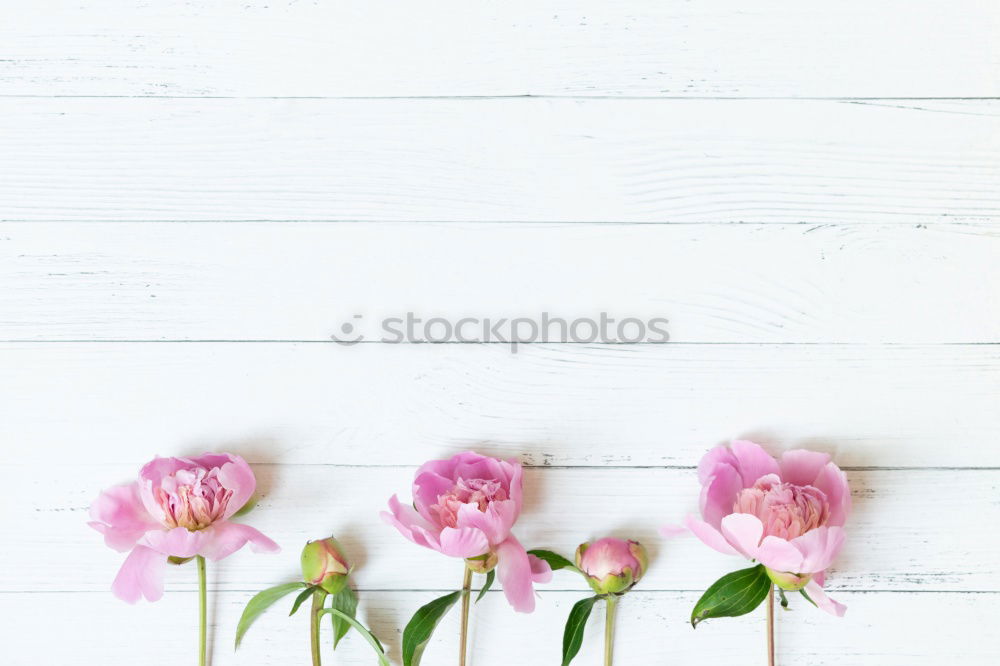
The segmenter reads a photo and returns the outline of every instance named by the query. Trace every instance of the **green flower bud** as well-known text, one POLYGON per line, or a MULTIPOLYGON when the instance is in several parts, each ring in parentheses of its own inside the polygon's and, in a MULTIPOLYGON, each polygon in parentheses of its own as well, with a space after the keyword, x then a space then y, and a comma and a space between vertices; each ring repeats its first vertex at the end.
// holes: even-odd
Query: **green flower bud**
POLYGON ((335 538, 331 537, 326 539, 308 542, 302 550, 301 561, 303 580, 310 584, 318 586, 330 594, 337 594, 345 587, 350 569, 347 560, 335 538))
POLYGON ((498 557, 494 550, 482 555, 470 558, 466 558, 465 562, 467 566, 473 573, 484 574, 490 572, 496 567, 498 561, 498 557))
POLYGON ((813 574, 799 574, 787 572, 778 572, 765 567, 766 573, 773 583, 783 590, 788 591, 798 591, 803 589, 811 580, 813 574))

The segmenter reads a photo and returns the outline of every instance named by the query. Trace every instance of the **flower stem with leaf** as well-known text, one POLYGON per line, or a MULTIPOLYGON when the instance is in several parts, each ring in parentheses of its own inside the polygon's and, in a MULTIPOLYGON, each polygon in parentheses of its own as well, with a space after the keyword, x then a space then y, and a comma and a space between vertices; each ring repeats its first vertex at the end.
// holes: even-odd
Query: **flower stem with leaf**
POLYGON ((320 621, 324 608, 327 593, 320 588, 315 588, 312 594, 312 603, 310 615, 310 641, 312 662, 313 666, 321 666, 320 633, 320 621))

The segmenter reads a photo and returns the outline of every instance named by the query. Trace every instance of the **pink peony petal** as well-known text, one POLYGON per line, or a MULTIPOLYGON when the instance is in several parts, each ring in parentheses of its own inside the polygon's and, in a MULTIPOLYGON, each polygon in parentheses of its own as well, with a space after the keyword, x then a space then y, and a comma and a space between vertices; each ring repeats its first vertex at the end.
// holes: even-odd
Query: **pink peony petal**
POLYGON ((741 476, 744 488, 752 487, 760 477, 770 474, 779 474, 778 462, 759 445, 751 441, 745 440, 735 440, 730 445, 732 452, 738 461, 738 470, 741 476))
POLYGON ((825 494, 830 508, 830 516, 826 525, 835 526, 844 526, 851 509, 851 497, 848 482, 845 473, 837 467, 834 463, 830 462, 823 467, 813 484, 817 488, 825 494))
POLYGON ((202 548, 200 554, 213 561, 218 561, 230 555, 249 543, 254 552, 276 552, 281 549, 276 543, 254 528, 246 525, 228 522, 216 522, 205 531, 209 536, 202 548))
POLYGON ((206 544, 211 539, 209 530, 191 531, 183 527, 178 527, 168 530, 162 529, 148 531, 140 540, 140 545, 146 546, 162 554, 181 558, 192 557, 201 553, 206 544))
POLYGON ((115 595, 128 603, 133 604, 143 597, 152 602, 158 601, 163 596, 163 585, 165 572, 167 565, 167 556, 143 546, 136 546, 126 558, 112 584, 112 590, 115 595))
POLYGON ((102 492, 90 507, 90 516, 93 520, 87 524, 103 534, 106 545, 118 551, 123 552, 130 550, 147 530, 158 528, 157 524, 145 509, 139 496, 136 483, 112 487, 102 492))
POLYGON ((749 514, 731 514, 722 520, 720 530, 728 542, 738 551, 750 559, 757 559, 759 546, 764 532, 764 525, 756 516, 749 514))
POLYGON ((804 486, 813 484, 823 467, 831 460, 828 454, 801 449, 787 450, 782 454, 780 462, 780 475, 783 482, 804 486))
POLYGON ((776 536, 767 536, 763 540, 758 551, 757 560, 769 568, 778 572, 802 573, 803 554, 791 543, 776 536))
POLYGON ((437 534, 438 529, 429 523, 412 508, 401 504, 396 495, 392 495, 388 503, 391 514, 383 511, 380 515, 385 522, 396 527, 401 534, 418 545, 436 550, 437 540, 436 535, 433 540, 434 546, 428 538, 429 534, 437 534))
POLYGON ((738 468, 739 462, 728 446, 716 446, 705 454, 699 463, 698 470, 699 481, 704 485, 710 475, 711 476, 716 465, 721 463, 726 464, 734 468, 738 468))
POLYGON ((803 560, 799 573, 811 573, 824 570, 829 567, 839 552, 843 544, 845 535, 843 529, 839 527, 820 527, 792 540, 791 544, 801 552, 803 560))
POLYGON ((418 473, 414 480, 412 491, 415 508, 426 521, 437 524, 437 518, 430 512, 429 508, 438 503, 440 497, 450 492, 455 484, 454 480, 442 476, 434 472, 427 471, 418 473))
POLYGON ((550 582, 553 576, 552 570, 549 564, 543 560, 529 553, 528 557, 531 570, 532 580, 535 583, 546 583, 550 582))
POLYGON ((846 606, 835 601, 827 596, 822 587, 814 580, 808 583, 804 589, 807 594, 816 604, 821 609, 829 613, 838 617, 843 617, 846 611, 846 606))
POLYGON ((505 596, 515 611, 529 613, 533 611, 535 607, 532 564, 524 548, 512 534, 507 540, 497 546, 498 564, 498 577, 502 584, 505 596))
MULTIPOLYGON (((220 470, 218 475, 219 481, 226 489, 231 490, 233 494, 229 501, 223 514, 223 520, 227 520, 238 511, 243 508, 250 499, 256 488, 256 481, 254 473, 244 459, 232 454, 221 454, 217 456, 229 459, 219 466, 220 470)), ((196 460, 214 461, 215 454, 207 454, 196 460)), ((218 465, 206 466, 210 469, 218 465)))
POLYGON ((490 550, 490 544, 485 534, 477 528, 465 527, 456 528, 446 527, 439 533, 437 550, 448 556, 465 558, 481 556, 490 550))
POLYGON ((733 512, 736 499, 743 486, 740 474, 734 467, 724 463, 718 463, 707 477, 700 496, 700 507, 703 519, 712 526, 718 528, 723 518, 733 512))
POLYGON ((738 552, 717 529, 707 523, 690 515, 685 518, 685 526, 697 537, 708 546, 719 552, 729 555, 738 555, 738 552))
POLYGON ((513 500, 492 501, 485 511, 480 511, 477 506, 470 504, 463 505, 458 509, 457 522, 457 527, 473 527, 485 534, 490 544, 495 545, 507 539, 518 516, 518 508, 513 500))
POLYGON ((689 533, 689 529, 681 525, 669 524, 663 526, 658 530, 661 536, 667 539, 671 539, 683 536, 689 533))

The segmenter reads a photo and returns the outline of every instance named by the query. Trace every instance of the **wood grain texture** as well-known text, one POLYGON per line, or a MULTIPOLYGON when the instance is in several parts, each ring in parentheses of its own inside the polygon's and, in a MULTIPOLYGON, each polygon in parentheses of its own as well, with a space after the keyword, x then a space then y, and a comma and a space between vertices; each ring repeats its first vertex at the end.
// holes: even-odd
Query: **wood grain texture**
MULTIPOLYGON (((887 226, 733 225, 565 225, 259 224, 71 224, 5 223, 0 228, 0 337, 10 340, 331 340, 347 322, 370 341, 386 337, 381 322, 387 317, 446 317, 453 323, 466 316, 490 321, 523 317, 539 321, 543 312, 571 321, 581 317, 664 318, 672 342, 927 343, 1000 343, 1000 233, 990 225, 887 226)), ((438 339, 444 328, 419 326, 418 339, 438 339)), ((612 331, 609 340, 636 339, 636 328, 612 331)), ((467 340, 486 340, 479 325, 464 331, 467 340)), ((576 340, 587 340, 592 327, 580 326, 576 340)), ((555 325, 550 339, 559 340, 562 332, 555 325)))
POLYGON ((494 453, 545 466, 694 466, 709 447, 740 436, 768 443, 774 451, 802 446, 830 451, 841 465, 855 467, 1000 467, 996 397, 1000 392, 999 346, 655 345, 636 346, 550 345, 522 346, 516 355, 502 345, 384 345, 181 343, 10 343, 0 346, 0 440, 18 449, 17 462, 43 465, 56 450, 62 463, 128 463, 136 467, 153 454, 237 446, 254 463, 413 465, 485 443, 494 453))
POLYGON ((700 100, 434 99, 387 100, 259 99, 32 99, 0 98, 0 167, 7 175, 0 185, 0 219, 47 220, 320 220, 634 222, 878 222, 901 223, 996 220, 1000 205, 1000 101, 928 101, 917 104, 795 100, 700 100))
MULTIPOLYGON (((995 470, 880 470, 848 472, 854 500, 847 543, 829 574, 828 587, 833 590, 1000 591, 1000 565, 996 560, 995 542, 988 537, 957 539, 956 534, 971 534, 1000 520, 996 489, 1000 474, 995 470)), ((357 584, 364 589, 446 589, 461 579, 461 563, 410 543, 378 517, 392 493, 409 502, 414 468, 258 465, 259 497, 256 508, 243 518, 276 540, 286 551, 280 555, 257 555, 248 549, 213 567, 213 589, 261 589, 295 575, 300 547, 308 540, 335 534, 355 563, 357 584)), ((692 469, 532 469, 525 472, 525 506, 514 532, 528 548, 549 548, 570 555, 580 542, 608 535, 635 538, 646 544, 655 563, 642 581, 643 589, 702 591, 722 574, 741 567, 746 561, 714 552, 690 536, 666 541, 657 532, 663 525, 679 523, 687 513, 697 512, 699 485, 692 469)), ((5 566, 0 569, 0 591, 91 591, 107 589, 124 556, 105 547, 101 536, 86 525, 88 508, 98 489, 135 478, 135 465, 52 465, 44 475, 25 474, 26 466, 0 466, 1 484, 11 496, 28 499, 18 507, 0 506, 0 518, 18 538, 5 552, 5 566), (48 547, 56 539, 60 548, 48 547)), ((177 569, 170 570, 169 589, 193 589, 194 577, 177 569)), ((560 574, 548 589, 578 589, 580 580, 560 574)), ((268 445, 260 445, 256 457, 274 452, 268 445)), ((227 447, 248 454, 250 447, 227 447)))
MULTIPOLYGON (((843 592, 837 598, 848 605, 846 617, 839 619, 802 605, 800 597, 791 599, 793 610, 778 615, 777 642, 783 661, 818 666, 867 666, 891 663, 937 666, 959 657, 966 666, 993 666, 1000 642, 995 632, 977 632, 977 640, 968 640, 969 631, 1000 612, 999 594, 877 593, 843 592)), ((131 607, 102 592, 79 594, 0 594, 0 610, 8 626, 5 663, 9 666, 35 666, 40 643, 51 663, 73 663, 82 655, 101 655, 101 663, 110 666, 133 666, 137 654, 153 654, 156 663, 187 663, 192 661, 196 598, 193 592, 173 592, 156 604, 131 607), (49 640, 40 628, 51 622, 53 604, 73 620, 61 623, 59 641, 49 640)), ((616 664, 758 663, 763 660, 763 611, 739 618, 706 622, 694 631, 685 621, 698 595, 692 592, 645 592, 637 587, 620 605, 616 646, 616 664)), ((534 615, 513 614, 499 593, 491 593, 472 610, 470 663, 476 666, 559 663, 562 626, 572 604, 585 595, 581 592, 543 592, 534 615)), ((306 613, 286 617, 292 599, 264 614, 247 635, 238 653, 232 652, 232 640, 239 615, 252 591, 222 593, 211 602, 212 634, 215 638, 212 665, 249 664, 283 666, 308 660, 306 613)), ((362 592, 359 614, 385 642, 394 663, 400 663, 400 628, 415 609, 435 596, 432 592, 362 592)), ((425 652, 425 664, 449 664, 457 652, 458 613, 446 615, 425 652)), ((324 664, 374 664, 370 648, 352 633, 333 654, 327 645, 324 664)), ((597 663, 601 653, 603 609, 596 607, 587 627, 579 664, 597 663)))
POLYGON ((622 3, 511 0, 500 4, 457 0, 405 2, 272 2, 224 0, 173 0, 125 5, 111 0, 60 0, 10 8, 0 26, 0 92, 7 95, 368 96, 573 95, 648 96, 871 96, 966 97, 1000 95, 1000 55, 995 47, 1000 15, 996 3, 985 0, 926 2, 845 0, 840 2, 766 0, 749 5, 735 0, 694 3, 645 0, 622 3))

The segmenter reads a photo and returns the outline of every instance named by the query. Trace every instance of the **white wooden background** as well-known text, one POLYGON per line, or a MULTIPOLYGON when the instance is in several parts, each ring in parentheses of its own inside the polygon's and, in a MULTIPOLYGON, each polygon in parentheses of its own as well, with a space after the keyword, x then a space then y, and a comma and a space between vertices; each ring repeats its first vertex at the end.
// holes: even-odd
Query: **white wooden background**
MULTIPOLYGON (((581 540, 607 533, 641 538, 654 554, 653 568, 620 610, 619 664, 761 663, 763 614, 707 623, 694 632, 684 621, 701 589, 739 564, 687 539, 664 544, 655 529, 696 508, 695 464, 705 449, 733 437, 754 437, 774 450, 805 445, 832 452, 848 472, 856 499, 848 544, 829 580, 830 592, 850 607, 842 621, 802 606, 779 616, 780 664, 995 664, 1000 654, 1000 537, 1000 6, 992 0, 806 0, 406 2, 1 0, 0 11, 0 465, 0 634, 3 665, 193 663, 196 601, 193 570, 171 570, 164 601, 129 607, 107 590, 121 559, 85 526, 87 505, 102 487, 127 480, 148 457, 226 448, 253 462, 263 497, 249 519, 285 546, 279 557, 239 553, 210 570, 215 666, 305 663, 305 616, 265 615, 236 654, 230 649, 237 616, 253 591, 294 578, 300 543, 335 532, 358 563, 361 612, 398 660, 401 627, 416 607, 460 583, 460 565, 409 544, 376 517, 390 493, 407 493, 414 465, 470 447, 526 462, 527 506, 516 531, 527 544, 569 551, 581 540), (504 345, 334 345, 327 338, 356 312, 371 320, 408 311, 451 317, 614 314, 671 319, 667 345, 552 344, 523 346, 515 356, 504 345)), ((557 573, 532 616, 514 615, 495 591, 473 611, 474 666, 557 663, 562 625, 582 581, 557 573)), ((453 663, 456 614, 445 620, 424 660, 430 665, 453 663)), ((366 645, 351 637, 330 663, 370 663, 366 645)), ((600 613, 596 611, 578 663, 598 663, 600 613)))

